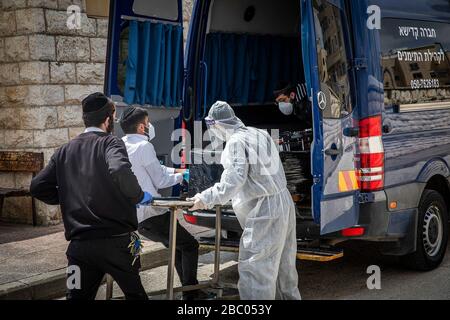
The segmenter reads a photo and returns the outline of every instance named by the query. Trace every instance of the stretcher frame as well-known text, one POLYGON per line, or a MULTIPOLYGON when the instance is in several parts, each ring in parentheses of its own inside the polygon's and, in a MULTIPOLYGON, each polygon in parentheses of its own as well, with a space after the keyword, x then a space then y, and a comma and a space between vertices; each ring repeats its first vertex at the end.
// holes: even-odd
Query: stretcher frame
MULTIPOLYGON (((215 207, 216 211, 214 254, 214 274, 212 280, 202 282, 196 285, 180 287, 174 288, 175 263, 176 243, 177 217, 177 211, 180 209, 189 209, 193 204, 193 202, 174 200, 156 200, 152 205, 156 207, 168 208, 170 212, 169 257, 168 262, 167 289, 146 293, 150 296, 156 296, 166 294, 167 300, 174 300, 174 292, 183 292, 201 289, 212 289, 217 291, 217 298, 225 299, 223 296, 223 290, 228 288, 233 289, 238 289, 235 284, 220 282, 220 251, 233 252, 238 252, 238 247, 221 247, 221 220, 222 206, 219 205, 215 207)), ((304 249, 297 249, 297 259, 320 262, 328 262, 343 258, 343 251, 339 252, 328 252, 323 250, 319 250, 303 248, 304 249)), ((113 284, 113 279, 108 274, 107 278, 106 299, 108 300, 112 298, 113 284)), ((207 249, 211 249, 212 245, 200 245, 201 248, 207 249)))
MULTIPOLYGON (((222 206, 215 206, 216 212, 214 258, 214 272, 212 280, 200 282, 198 285, 184 286, 174 288, 175 264, 176 247, 177 215, 177 211, 180 209, 187 209, 193 206, 193 202, 174 200, 165 200, 161 199, 153 202, 151 206, 170 209, 169 249, 167 280, 167 285, 166 290, 147 292, 147 296, 157 296, 166 294, 167 300, 174 300, 174 296, 175 292, 184 292, 202 289, 212 289, 217 292, 216 298, 223 298, 223 289, 228 288, 236 289, 236 285, 221 283, 220 280, 220 261, 221 239, 221 220, 222 206)), ((112 299, 113 281, 112 277, 107 276, 106 300, 112 299)))
MULTIPOLYGON (((174 288, 175 263, 176 245, 177 217, 177 211, 180 209, 186 209, 193 206, 193 202, 177 201, 170 201, 160 200, 154 202, 152 206, 168 208, 170 211, 170 223, 169 246, 168 272, 167 277, 167 289, 165 290, 166 296, 168 300, 174 300, 174 292, 183 292, 210 288, 218 291, 217 299, 221 297, 224 289, 220 283, 220 278, 219 274, 220 270, 220 252, 221 230, 221 206, 216 206, 215 240, 214 261, 214 274, 212 280, 200 283, 196 285, 174 288)), ((159 292, 154 292, 148 293, 149 296, 158 295, 165 292, 157 291, 159 292)))

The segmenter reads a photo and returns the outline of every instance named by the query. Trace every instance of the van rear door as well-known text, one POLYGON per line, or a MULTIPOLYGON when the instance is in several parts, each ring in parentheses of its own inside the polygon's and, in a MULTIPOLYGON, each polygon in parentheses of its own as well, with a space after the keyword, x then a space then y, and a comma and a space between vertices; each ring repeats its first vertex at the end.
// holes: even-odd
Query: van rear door
POLYGON ((107 95, 122 98, 128 104, 134 104, 170 107, 181 107, 183 84, 183 19, 182 0, 110 0, 110 10, 105 90, 107 95))
POLYGON ((312 154, 312 167, 314 182, 312 193, 314 221, 320 225, 321 234, 326 234, 342 230, 357 225, 359 213, 359 184, 357 178, 357 163, 356 159, 357 149, 357 121, 354 117, 354 77, 352 71, 352 49, 346 9, 343 0, 304 0, 302 4, 302 31, 305 72, 308 86, 312 96, 314 143, 312 154))

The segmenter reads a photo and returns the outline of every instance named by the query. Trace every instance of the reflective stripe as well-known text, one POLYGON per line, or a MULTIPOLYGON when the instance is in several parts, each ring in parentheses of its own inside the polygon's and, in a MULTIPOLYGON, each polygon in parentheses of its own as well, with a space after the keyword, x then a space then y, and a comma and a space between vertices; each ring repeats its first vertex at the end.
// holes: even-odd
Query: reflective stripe
POLYGON ((356 176, 356 172, 357 171, 354 170, 350 171, 340 171, 339 174, 338 184, 340 193, 341 192, 346 192, 356 190, 360 189, 359 188, 359 184, 356 176))
POLYGON ((378 173, 382 173, 383 171, 383 167, 376 167, 372 168, 361 168, 361 173, 364 174, 378 173))
POLYGON ((306 88, 305 84, 299 84, 296 86, 297 96, 297 101, 301 101, 301 100, 305 99, 306 95, 306 88))
POLYGON ((359 179, 361 182, 365 182, 378 181, 383 179, 383 175, 376 175, 372 176, 360 176, 359 179))

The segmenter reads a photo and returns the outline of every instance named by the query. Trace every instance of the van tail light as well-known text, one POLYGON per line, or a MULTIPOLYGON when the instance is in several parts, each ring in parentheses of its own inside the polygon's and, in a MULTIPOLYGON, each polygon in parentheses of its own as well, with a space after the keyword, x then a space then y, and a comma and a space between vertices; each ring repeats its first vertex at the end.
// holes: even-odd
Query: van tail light
POLYGON ((362 227, 353 227, 351 228, 345 229, 341 231, 342 236, 347 237, 355 237, 364 235, 365 229, 362 227))
POLYGON ((193 215, 187 214, 185 212, 184 217, 185 221, 191 224, 196 225, 197 223, 197 217, 193 215))
POLYGON ((360 188, 362 192, 371 192, 380 190, 384 188, 384 149, 382 139, 382 121, 381 116, 375 116, 360 120, 359 125, 359 140, 360 162, 359 180, 360 184, 360 188))

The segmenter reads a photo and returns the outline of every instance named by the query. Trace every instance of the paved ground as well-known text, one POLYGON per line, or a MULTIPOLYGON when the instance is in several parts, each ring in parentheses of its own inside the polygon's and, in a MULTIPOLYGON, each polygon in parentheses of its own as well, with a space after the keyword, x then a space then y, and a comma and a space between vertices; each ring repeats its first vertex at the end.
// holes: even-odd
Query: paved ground
MULTIPOLYGON (((303 299, 450 299, 450 249, 448 249, 446 257, 440 268, 431 272, 423 273, 406 270, 399 265, 395 258, 381 257, 372 246, 357 244, 345 245, 345 257, 337 261, 323 264, 319 263, 302 261, 297 264, 300 278, 299 285, 303 299), (366 284, 368 276, 366 270, 369 265, 378 265, 381 269, 381 290, 368 290, 366 284)), ((64 268, 66 263, 64 254, 67 244, 64 239, 61 226, 46 228, 31 228, 20 226, 9 226, 1 225, 0 230, 0 285, 12 281, 58 268, 64 268)), ((159 267, 142 273, 142 281, 148 291, 164 289, 166 278, 166 267, 159 267)), ((224 281, 236 283, 238 279, 237 264, 237 255, 233 253, 222 253, 221 276, 224 281)), ((199 280, 208 280, 213 273, 213 257, 212 253, 201 255, 199 263, 199 280)), ((103 286, 99 291, 98 298, 102 299, 105 295, 103 286)), ((120 289, 115 287, 115 296, 120 295, 120 289)), ((195 233, 204 232, 204 229, 193 229, 195 233)), ((175 283, 179 285, 177 278, 175 283)))
POLYGON ((64 268, 67 263, 65 255, 65 251, 67 247, 67 243, 64 237, 62 225, 51 227, 38 227, 34 228, 30 226, 16 225, 0 224, 0 285, 21 280, 53 270, 64 268))
MULTIPOLYGON (((321 263, 304 261, 298 262, 299 286, 303 299, 313 300, 330 299, 346 300, 375 299, 395 300, 408 299, 427 299, 450 300, 450 248, 447 252, 446 258, 440 268, 430 272, 424 273, 406 270, 393 258, 388 258, 373 254, 374 249, 370 246, 366 246, 359 244, 345 245, 345 258, 329 263, 321 263), (366 272, 369 265, 378 265, 381 269, 381 290, 368 290, 366 283, 369 276, 366 272)), ((161 267, 141 273, 145 289, 149 291, 165 289, 166 267, 161 267)), ((237 254, 229 253, 223 253, 221 268, 221 277, 223 281, 237 283, 238 278, 237 265, 237 254)), ((199 280, 208 280, 213 272, 213 255, 209 253, 204 255, 200 258, 199 275, 199 280)), ((99 290, 98 298, 103 299, 105 294, 104 287, 99 290)), ((120 289, 115 287, 115 295, 121 295, 120 289)), ((178 279, 175 284, 179 285, 178 279)))
POLYGON ((345 257, 341 260, 327 264, 320 264, 309 262, 303 262, 299 263, 300 286, 301 293, 305 299, 385 299, 389 300, 404 299, 450 299, 450 256, 450 248, 448 251, 441 267, 433 271, 425 273, 405 270, 395 258, 385 257, 372 253, 376 250, 370 246, 358 244, 345 245, 345 257), (366 283, 369 276, 366 272, 369 265, 378 265, 381 270, 381 290, 368 290, 366 283))
MULTIPOLYGON (((65 252, 69 243, 65 239, 62 225, 51 227, 35 227, 0 223, 0 295, 21 290, 19 295, 14 296, 22 298, 41 296, 47 297, 48 292, 61 285, 60 276, 64 276, 67 263, 65 252), (32 290, 46 290, 37 294, 32 290), (34 285, 38 285, 37 289, 32 289, 34 285)), ((154 252, 154 258, 145 255, 146 265, 153 265, 162 259, 166 259, 166 255, 161 256, 164 252, 164 247, 160 244, 156 244, 150 241, 144 241, 144 252, 154 252)), ((191 226, 189 232, 199 235, 208 235, 212 232, 203 228, 191 226)), ((183 219, 180 220, 184 223, 183 219)))

